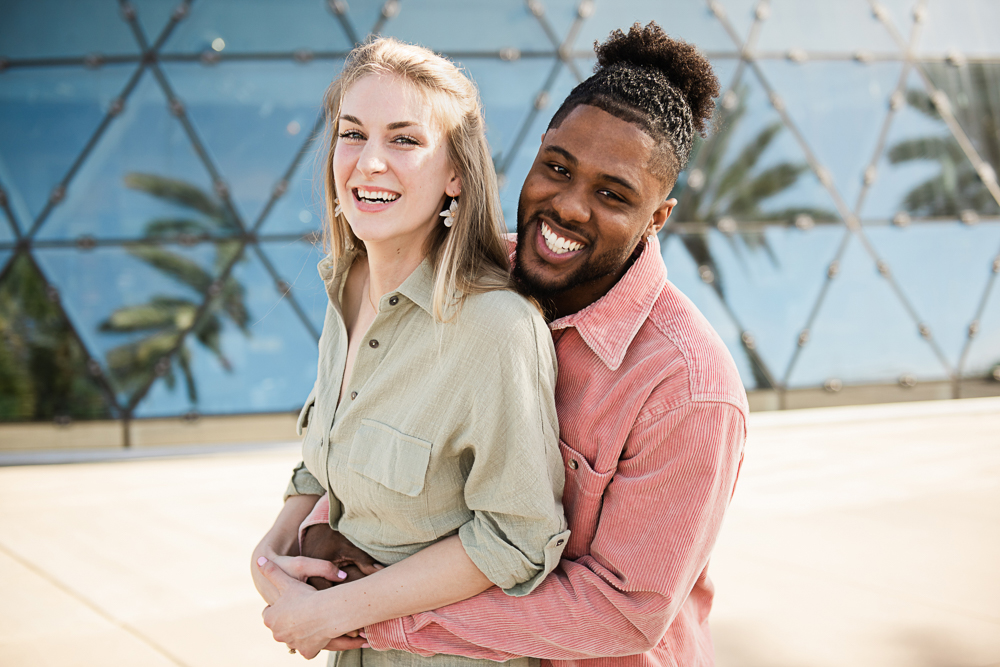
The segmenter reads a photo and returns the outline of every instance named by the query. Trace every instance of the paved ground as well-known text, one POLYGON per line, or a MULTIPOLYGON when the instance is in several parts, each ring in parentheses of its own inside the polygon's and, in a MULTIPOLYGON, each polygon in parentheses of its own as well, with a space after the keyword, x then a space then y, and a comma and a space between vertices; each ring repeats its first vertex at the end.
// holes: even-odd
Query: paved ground
MULTIPOLYGON (((740 483, 711 567, 719 592, 712 618, 720 667, 981 667, 1000 664, 1000 398, 962 401, 756 414, 740 483)), ((279 445, 175 457, 0 468, 0 666, 260 666, 303 664, 272 641, 259 620, 260 603, 247 576, 249 551, 277 510, 287 474, 296 457, 296 445, 279 445)))

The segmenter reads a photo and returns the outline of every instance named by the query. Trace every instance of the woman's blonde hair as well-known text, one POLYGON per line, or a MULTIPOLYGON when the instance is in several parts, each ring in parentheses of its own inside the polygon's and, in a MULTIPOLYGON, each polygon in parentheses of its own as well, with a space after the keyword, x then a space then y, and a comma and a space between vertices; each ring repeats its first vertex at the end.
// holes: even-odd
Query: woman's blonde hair
MULTIPOLYGON (((339 114, 344 95, 355 82, 370 74, 387 74, 397 76, 413 85, 433 106, 435 118, 444 131, 450 160, 462 182, 457 215, 451 228, 439 223, 429 235, 427 253, 434 267, 433 314, 440 321, 448 321, 456 315, 466 294, 509 288, 508 252, 502 236, 504 229, 495 171, 485 132, 485 124, 477 88, 452 62, 422 47, 401 42, 392 38, 380 37, 352 49, 341 73, 328 88, 325 98, 329 148, 324 167, 326 223, 324 233, 327 250, 337 262, 354 248, 364 248, 363 242, 355 236, 344 215, 334 215, 337 195, 333 170, 333 156, 338 136, 339 114)), ((450 205, 451 199, 446 197, 445 206, 450 205)))

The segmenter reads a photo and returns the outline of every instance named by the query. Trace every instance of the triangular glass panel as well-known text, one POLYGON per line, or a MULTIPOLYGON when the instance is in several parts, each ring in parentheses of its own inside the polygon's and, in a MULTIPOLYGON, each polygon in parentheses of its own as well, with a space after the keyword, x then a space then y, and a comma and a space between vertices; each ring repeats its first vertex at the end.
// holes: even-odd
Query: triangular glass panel
POLYGON ((406 7, 407 3, 399 0, 346 0, 342 3, 346 10, 342 16, 353 30, 359 42, 363 42, 375 28, 379 28, 379 32, 386 30, 393 21, 404 12, 414 8, 406 7))
POLYGON ((1000 209, 937 111, 919 76, 914 72, 909 76, 904 97, 898 98, 899 107, 888 132, 883 155, 878 166, 876 179, 866 197, 862 212, 862 219, 896 219, 901 222, 916 217, 953 218, 972 215, 996 215, 1000 209))
POLYGON ((701 145, 683 189, 678 191, 679 204, 671 217, 678 222, 711 222, 727 232, 736 232, 742 223, 767 223, 811 225, 837 222, 839 218, 835 203, 809 166, 804 152, 773 107, 771 101, 754 74, 745 69, 742 77, 722 101, 720 127, 701 145), (698 169, 696 190, 690 179, 694 169, 698 169))
POLYGON ((258 245, 268 258, 275 270, 289 289, 309 320, 315 332, 322 332, 328 299, 324 284, 320 278, 317 268, 319 262, 325 255, 321 243, 303 239, 295 241, 275 242, 263 242, 258 245))
POLYGON ((924 0, 877 0, 878 4, 882 6, 886 11, 893 27, 902 39, 908 42, 910 38, 914 20, 914 8, 924 0))
POLYGON ((267 213, 259 232, 262 236, 275 235, 289 235, 302 236, 318 233, 322 226, 325 190, 323 171, 323 158, 326 149, 323 141, 319 138, 306 152, 293 175, 289 177, 286 188, 267 213))
POLYGON ((853 53, 872 52, 878 54, 899 54, 899 47, 881 22, 873 14, 869 0, 839 0, 835 2, 803 2, 795 0, 770 0, 768 18, 763 23, 754 49, 756 53, 774 51, 804 50, 808 52, 844 52, 853 53))
POLYGON ((768 386, 760 377, 760 371, 756 370, 741 342, 742 333, 734 323, 714 289, 700 277, 699 268, 679 236, 671 235, 662 246, 662 253, 668 273, 668 279, 693 302, 723 340, 733 357, 745 387, 749 390, 768 386))
POLYGON ((191 5, 188 15, 176 26, 162 49, 163 54, 184 53, 221 53, 221 55, 284 52, 312 52, 346 52, 353 46, 325 0, 288 0, 281 2, 257 2, 249 6, 241 0, 212 0, 208 2, 195 2, 191 5))
POLYGON ((176 238, 231 235, 238 232, 237 222, 215 193, 213 182, 179 121, 171 115, 166 99, 155 79, 147 72, 124 106, 122 114, 112 122, 68 188, 65 201, 54 209, 38 234, 40 239, 71 239, 86 236, 104 238, 176 238))
MULTIPOLYGON (((179 332, 189 326, 196 311, 205 298, 223 267, 238 248, 238 241, 223 241, 218 243, 201 243, 192 247, 169 244, 155 245, 101 246, 85 251, 70 248, 34 249, 37 260, 59 291, 65 309, 76 325, 81 337, 101 360, 122 404, 149 381, 154 372, 169 375, 176 370, 171 366, 157 367, 157 362, 175 345, 179 332)), ((225 317, 241 317, 245 309, 242 300, 246 287, 230 280, 222 284, 219 298, 229 310, 225 317)))
MULTIPOLYGON (((995 274, 992 278, 993 282, 983 311, 979 320, 974 323, 975 332, 961 370, 963 378, 983 378, 1000 383, 1000 282, 995 274)), ((994 257, 995 264, 988 268, 995 273, 1000 273, 1000 253, 994 257)), ((976 289, 981 291, 977 283, 976 289)), ((973 325, 971 321, 966 325, 973 325)))
POLYGON ((193 409, 203 414, 219 414, 291 411, 299 408, 315 382, 318 353, 317 342, 307 331, 256 255, 248 249, 244 260, 235 266, 231 277, 240 294, 228 303, 228 309, 221 306, 209 312, 201 327, 188 336, 171 366, 177 378, 172 388, 165 380, 155 384, 136 410, 137 417, 158 417, 183 414, 193 409))
POLYGON ((139 47, 127 23, 122 17, 119 3, 105 0, 76 0, 69 2, 62 0, 35 0, 28 2, 17 0, 1 0, 0 5, 0 56, 11 59, 82 57, 94 54, 117 55, 139 54, 139 47))
POLYGON ((967 56, 994 57, 1000 54, 1000 42, 997 38, 996 26, 1000 25, 1000 3, 980 0, 929 0, 926 5, 926 15, 923 25, 923 31, 917 43, 917 52, 921 54, 947 55, 951 52, 959 52, 967 56))
MULTIPOLYGON (((0 320, 4 341, 0 352, 0 421, 47 421, 55 419, 108 419, 114 416, 105 395, 87 364, 88 356, 74 335, 72 327, 59 307, 58 293, 51 289, 26 255, 19 255, 7 270, 0 285, 0 320)), ((1 262, 9 257, 0 257, 1 262)))
MULTIPOLYGON (((7 213, 6 207, 0 206, 0 244, 5 244, 12 243, 16 238, 15 228, 17 230, 16 221, 10 218, 7 213)), ((0 197, 6 197, 6 194, 0 194, 0 197)))
POLYGON ((28 228, 44 207, 56 185, 60 183, 100 125, 113 102, 121 93, 128 79, 135 71, 135 65, 110 65, 93 70, 65 67, 13 69, 2 74, 3 84, 0 88, 0 174, 11 206, 23 225, 28 228))
MULTIPOLYGON (((551 30, 556 41, 555 46, 549 38, 538 42, 534 48, 540 51, 553 51, 559 46, 564 44, 573 26, 580 18, 580 8, 582 4, 586 10, 586 0, 533 0, 529 2, 520 2, 516 0, 506 0, 512 4, 521 5, 522 10, 541 25, 543 21, 551 30), (535 12, 539 13, 536 18, 535 12)), ((578 38, 569 47, 576 53, 591 51, 592 47, 592 39, 589 43, 578 38)), ((634 19, 624 23, 628 25, 639 19, 634 19)), ((583 24, 590 20, 584 17, 583 24)))
MULTIPOLYGON (((147 41, 150 46, 154 45, 159 39, 162 33, 169 23, 176 10, 180 6, 180 2, 175 2, 168 0, 129 0, 130 4, 134 7, 137 19, 147 41)), ((195 1, 195 5, 202 4, 195 1)))
POLYGON ((4 249, 0 249, 0 274, 2 274, 6 268, 8 262, 14 254, 12 250, 4 249))
MULTIPOLYGON (((507 148, 509 152, 497 166, 500 177, 500 195, 507 227, 512 232, 516 227, 516 217, 517 203, 524 180, 534 161, 540 142, 540 138, 546 130, 549 122, 561 103, 577 83, 575 76, 565 66, 560 64, 558 73, 551 89, 547 91, 534 90, 532 99, 536 100, 539 108, 525 131, 523 139, 517 147, 507 148)), ((551 67, 557 61, 547 61, 551 67)), ((529 110, 525 120, 531 117, 529 110)))
POLYGON ((787 112, 818 160, 830 173, 837 188, 847 205, 853 208, 863 185, 864 174, 874 152, 889 109, 889 100, 898 83, 902 67, 900 62, 876 62, 867 64, 839 61, 809 61, 799 64, 793 62, 768 60, 758 62, 765 77, 781 97, 787 112))
POLYGON ((947 95, 952 113, 980 157, 990 165, 994 175, 1000 174, 1000 62, 969 62, 960 66, 928 62, 921 65, 937 89, 947 95))
POLYGON ((324 92, 341 67, 341 61, 322 60, 304 64, 289 62, 223 62, 211 68, 198 64, 170 64, 163 67, 176 93, 183 102, 199 136, 230 189, 235 204, 249 227, 255 222, 276 184, 303 145, 321 114, 324 92))
MULTIPOLYGON (((400 2, 400 15, 387 23, 381 33, 407 42, 418 43, 434 51, 456 56, 461 53, 500 52, 504 50, 530 51, 551 50, 550 43, 536 18, 526 8, 523 2, 504 1, 484 3, 470 3, 465 0, 425 0, 419 3, 400 2)), ((504 51, 509 57, 513 55, 510 51, 504 51)))
POLYGON ((961 352, 967 338, 968 327, 982 296, 1000 241, 1000 224, 991 223, 969 226, 956 221, 949 223, 921 223, 902 229, 886 226, 866 228, 866 235, 890 270, 904 293, 953 367, 957 366, 961 352))
POLYGON ((789 377, 788 384, 790 388, 823 386, 829 380, 837 380, 843 385, 896 382, 903 378, 919 380, 939 380, 947 378, 947 370, 927 342, 886 279, 881 276, 874 262, 856 238, 852 237, 837 268, 837 272, 808 335, 808 339, 789 377))
POLYGON ((705 2, 683 2, 665 3, 660 0, 639 0, 628 3, 627 16, 623 17, 622 7, 618 3, 606 2, 596 2, 592 16, 584 22, 576 42, 578 49, 588 48, 595 41, 604 42, 614 30, 620 29, 626 32, 635 20, 645 24, 654 19, 673 36, 695 45, 702 52, 739 51, 741 45, 736 45, 705 2), (682 26, 682 32, 673 32, 682 26))
POLYGON ((552 69, 552 60, 531 58, 508 62, 499 60, 471 59, 461 63, 479 88, 487 124, 487 136, 496 164, 502 164, 510 151, 517 134, 531 110, 539 90, 541 90, 552 69))
POLYGON ((685 234, 680 238, 703 283, 709 281, 713 291, 723 299, 750 336, 757 352, 778 380, 782 378, 798 345, 798 340, 826 280, 827 266, 834 257, 846 231, 842 226, 825 225, 808 230, 773 226, 749 235, 727 236, 714 230, 707 234, 685 234))
POLYGON ((742 50, 743 45, 749 37, 752 26, 757 19, 757 9, 760 0, 717 0, 718 4, 724 9, 724 20, 728 22, 741 41, 735 48, 742 50))

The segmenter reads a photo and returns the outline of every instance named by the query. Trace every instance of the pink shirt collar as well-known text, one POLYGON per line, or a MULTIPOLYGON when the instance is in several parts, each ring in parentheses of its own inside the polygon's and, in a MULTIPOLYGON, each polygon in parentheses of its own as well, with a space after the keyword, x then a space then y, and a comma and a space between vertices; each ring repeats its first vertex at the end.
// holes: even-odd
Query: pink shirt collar
POLYGON ((667 279, 667 271, 660 253, 660 246, 656 235, 647 238, 640 254, 626 273, 607 294, 582 310, 551 322, 550 329, 554 331, 574 327, 588 346, 610 370, 618 370, 632 341, 649 314, 667 279))

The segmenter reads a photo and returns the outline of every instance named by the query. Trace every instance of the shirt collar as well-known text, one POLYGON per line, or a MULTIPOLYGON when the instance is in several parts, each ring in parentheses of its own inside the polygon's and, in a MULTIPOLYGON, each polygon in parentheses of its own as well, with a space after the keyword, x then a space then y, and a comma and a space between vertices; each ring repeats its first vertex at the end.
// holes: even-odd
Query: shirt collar
MULTIPOLYGON (((425 258, 418 266, 395 291, 409 299, 433 317, 432 306, 432 298, 434 278, 434 270, 429 258, 425 258)), ((329 255, 320 261, 317 268, 320 276, 325 285, 329 297, 339 308, 341 301, 341 294, 348 270, 359 253, 358 248, 345 253, 339 262, 329 255)))
POLYGON ((617 370, 621 364, 629 346, 643 323, 648 317, 667 280, 667 271, 660 253, 660 245, 656 236, 652 235, 646 238, 639 256, 625 274, 608 293, 582 310, 551 322, 549 326, 553 331, 574 327, 588 346, 610 370, 617 370))

